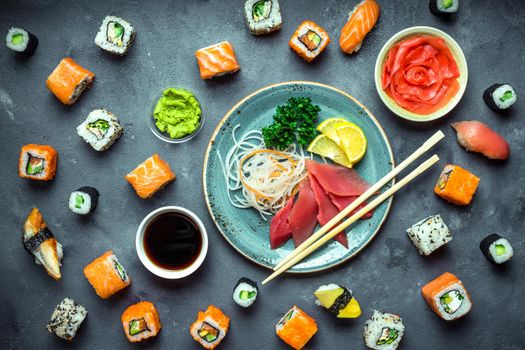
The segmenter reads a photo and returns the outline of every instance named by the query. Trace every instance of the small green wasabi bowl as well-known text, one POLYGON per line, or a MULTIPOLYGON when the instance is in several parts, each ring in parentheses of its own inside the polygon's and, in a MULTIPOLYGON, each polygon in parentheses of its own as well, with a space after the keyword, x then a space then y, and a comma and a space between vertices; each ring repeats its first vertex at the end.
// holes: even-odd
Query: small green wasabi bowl
POLYGON ((185 142, 191 140, 199 133, 203 126, 205 120, 202 114, 202 109, 200 103, 192 92, 186 89, 177 87, 169 87, 162 90, 159 96, 154 100, 148 117, 150 129, 156 137, 166 142, 175 144, 185 142), (158 120, 155 117, 156 114, 161 116, 163 125, 169 124, 172 129, 172 135, 166 130, 161 130, 157 124, 158 120), (197 117, 199 124, 195 127, 197 117), (177 134, 183 134, 178 138, 177 134))
POLYGON ((415 26, 403 30, 397 33, 388 40, 381 50, 376 60, 374 76, 376 89, 378 94, 385 105, 395 114, 404 119, 416 122, 426 122, 438 119, 449 113, 460 101, 465 91, 468 80, 468 69, 466 60, 463 52, 459 45, 454 39, 444 32, 436 28, 425 26, 415 26), (403 108, 396 103, 396 101, 389 96, 382 87, 382 71, 390 49, 397 43, 417 35, 428 35, 438 37, 443 39, 448 47, 457 64, 460 74, 458 78, 459 90, 448 102, 448 103, 433 113, 425 115, 414 113, 403 108))

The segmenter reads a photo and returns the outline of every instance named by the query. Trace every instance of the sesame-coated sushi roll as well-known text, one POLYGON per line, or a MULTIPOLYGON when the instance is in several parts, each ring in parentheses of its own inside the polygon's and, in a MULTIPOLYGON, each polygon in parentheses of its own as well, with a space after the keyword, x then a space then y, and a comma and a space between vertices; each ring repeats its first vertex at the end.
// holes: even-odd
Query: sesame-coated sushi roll
POLYGON ((438 316, 447 321, 458 319, 468 313, 471 309, 472 303, 469 295, 462 283, 456 276, 446 271, 445 273, 425 285, 421 290, 423 296, 427 303, 438 316))
POLYGON ((63 104, 70 105, 75 103, 85 89, 90 87, 95 77, 94 73, 86 69, 81 66, 71 58, 68 57, 61 60, 59 64, 48 77, 46 81, 46 86, 63 104))
POLYGON ((498 83, 492 85, 484 91, 483 98, 488 107, 495 111, 504 111, 510 108, 517 100, 517 94, 513 87, 509 84, 498 83))
POLYGON ((123 19, 115 16, 106 16, 103 21, 95 38, 95 44, 105 51, 122 56, 127 54, 131 47, 136 35, 136 32, 134 28, 130 23, 123 19))
POLYGON ((121 319, 126 337, 131 342, 140 342, 146 339, 157 336, 161 328, 161 325, 158 313, 153 303, 148 301, 144 301, 136 304, 132 305, 125 310, 121 317, 121 319))
POLYGON ((213 349, 219 345, 219 344, 226 335, 228 331, 230 319, 218 308, 212 305, 210 305, 205 312, 199 311, 197 319, 190 327, 190 333, 194 339, 206 349, 213 349))
POLYGON ((87 315, 87 310, 83 306, 78 304, 73 300, 69 298, 65 298, 60 304, 58 304, 52 314, 51 319, 46 328, 48 331, 65 340, 70 341, 74 338, 77 332, 87 315))
POLYGON ((292 36, 289 41, 289 46, 302 58, 307 62, 313 61, 317 56, 321 54, 330 42, 330 38, 327 32, 321 27, 312 21, 306 20, 300 24, 292 36))
POLYGON ((107 251, 84 268, 84 274, 97 293, 97 295, 103 299, 107 299, 119 291, 125 288, 131 284, 131 279, 112 251, 107 251))
POLYGON ((109 111, 102 109, 96 109, 89 113, 89 114, 82 124, 77 127, 77 134, 82 137, 85 141, 91 145, 91 147, 97 151, 104 151, 110 148, 123 133, 123 129, 115 115, 109 111))
POLYGON ((235 287, 233 293, 233 298, 234 302, 241 306, 246 308, 252 305, 256 301, 258 294, 258 288, 256 282, 244 277, 240 278, 235 287))
POLYGON ((480 243, 480 248, 484 255, 488 260, 497 264, 501 264, 511 259, 513 255, 513 249, 511 245, 508 240, 502 237, 497 234, 492 234, 484 238, 480 243))
POLYGON ((8 48, 16 52, 27 56, 31 56, 34 52, 38 45, 38 41, 37 37, 33 34, 26 30, 21 28, 11 27, 8 32, 6 36, 6 44, 8 48))
POLYGON ((429 255, 442 246, 452 240, 452 236, 447 226, 439 214, 438 215, 430 216, 411 226, 407 231, 407 233, 412 242, 416 247, 418 251, 421 255, 429 255))
POLYGON ((84 186, 72 192, 69 198, 69 209, 75 213, 82 215, 88 214, 95 210, 97 206, 99 194, 98 190, 92 187, 84 186))
POLYGON ((278 0, 247 0, 245 3, 245 15, 247 23, 251 33, 255 35, 260 35, 269 33, 280 29, 282 24, 282 19, 278 0))
POLYGON ((372 349, 379 350, 393 350, 397 348, 404 334, 404 325, 400 316, 388 313, 382 313, 376 310, 371 318, 365 324, 364 330, 363 334, 366 346, 372 349))
POLYGON ((56 173, 57 162, 58 154, 54 148, 48 145, 29 144, 22 147, 19 159, 19 177, 35 180, 39 180, 48 181, 53 179, 56 173))
POLYGON ((276 326, 276 334, 286 343, 294 349, 299 350, 306 346, 310 339, 316 334, 318 329, 315 320, 296 306, 293 306, 279 321, 276 326))

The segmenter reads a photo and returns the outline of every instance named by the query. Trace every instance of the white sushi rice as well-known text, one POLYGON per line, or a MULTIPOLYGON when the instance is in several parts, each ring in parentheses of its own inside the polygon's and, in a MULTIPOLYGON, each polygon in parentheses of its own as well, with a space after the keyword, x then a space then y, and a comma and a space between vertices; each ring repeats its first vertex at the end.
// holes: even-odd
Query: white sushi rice
POLYGON ((91 210, 91 196, 87 193, 79 191, 73 191, 70 196, 69 199, 69 209, 75 213, 79 214, 84 215, 88 214, 91 210), (79 209, 76 205, 76 200, 77 196, 82 196, 83 200, 83 201, 80 208, 79 209))
POLYGON ((509 242, 504 238, 499 238, 499 239, 493 242, 489 247, 489 252, 491 255, 493 259, 496 264, 501 264, 507 261, 512 258, 513 254, 513 249, 509 242), (496 249, 496 245, 503 245, 505 249, 505 253, 500 255, 497 254, 496 249))
POLYGON ((10 49, 17 52, 24 52, 26 49, 29 42, 29 35, 27 31, 21 28, 11 27, 8 32, 6 36, 6 46, 10 49), (17 44, 13 43, 12 40, 13 36, 17 35, 18 34, 22 34, 23 36, 23 40, 21 43, 17 44))
POLYGON ((77 331, 87 315, 87 311, 83 306, 76 303, 71 298, 65 298, 61 303, 57 305, 46 328, 50 332, 63 339, 70 341, 75 337, 77 331))
POLYGON ((388 313, 382 313, 376 310, 375 310, 373 315, 365 324, 363 335, 366 346, 372 349, 381 350, 392 350, 397 348, 404 334, 404 325, 400 316, 388 313), (397 338, 390 344, 384 344, 378 345, 377 342, 381 336, 384 328, 395 329, 398 333, 397 338))
POLYGON ((87 117, 84 122, 77 127, 77 134, 83 138, 88 143, 97 151, 105 151, 120 137, 123 132, 123 129, 118 120, 114 114, 104 109, 94 109, 87 117), (88 124, 95 122, 99 120, 103 120, 108 122, 109 128, 105 133, 101 139, 100 139, 92 132, 88 129, 88 124))
POLYGON ((439 214, 438 215, 430 216, 422 220, 415 224, 406 231, 409 237, 421 255, 427 256, 445 244, 452 240, 452 236, 448 228, 439 214))
POLYGON ((114 54, 121 55, 126 55, 130 48, 136 36, 136 32, 134 28, 130 23, 123 19, 115 16, 106 16, 103 21, 97 34, 94 41, 96 45, 104 50, 114 54), (124 33, 122 39, 122 44, 118 45, 109 41, 107 36, 108 26, 111 22, 115 22, 120 24, 124 29, 124 33))
POLYGON ((282 25, 282 18, 280 10, 279 1, 277 0, 267 0, 265 1, 271 3, 271 8, 267 18, 265 18, 259 21, 255 21, 253 17, 253 7, 261 0, 247 0, 244 7, 245 11, 245 16, 250 32, 255 35, 260 35, 269 33, 280 29, 282 25))
POLYGON ((245 308, 250 306, 255 302, 258 295, 258 291, 257 288, 250 284, 245 282, 240 282, 235 288, 233 292, 233 298, 234 302, 240 306, 245 307, 245 308), (252 297, 247 299, 243 299, 239 296, 242 292, 246 292, 251 293, 255 292, 255 295, 252 297))
POLYGON ((304 48, 304 52, 308 58, 313 58, 317 57, 324 48, 324 44, 327 39, 326 33, 318 32, 317 28, 313 26, 308 25, 304 25, 298 33, 298 35, 294 35, 291 39, 292 42, 299 47, 304 48), (314 32, 321 37, 321 42, 315 50, 311 51, 298 39, 306 34, 310 30, 314 32))
POLYGON ((494 102, 498 107, 499 108, 504 110, 510 108, 517 100, 517 95, 515 91, 512 86, 507 84, 504 84, 496 88, 492 94, 492 98, 494 102), (512 97, 510 99, 503 101, 501 99, 504 95, 504 94, 509 91, 512 93, 512 97))
POLYGON ((443 289, 440 293, 436 294, 433 301, 437 306, 440 314, 442 318, 448 321, 457 319, 463 316, 469 312, 471 308, 472 304, 466 290, 461 283, 454 283, 443 289), (449 292, 454 291, 452 290, 457 290, 461 294, 463 298, 459 307, 455 312, 449 313, 445 310, 445 306, 440 302, 440 297, 449 292))

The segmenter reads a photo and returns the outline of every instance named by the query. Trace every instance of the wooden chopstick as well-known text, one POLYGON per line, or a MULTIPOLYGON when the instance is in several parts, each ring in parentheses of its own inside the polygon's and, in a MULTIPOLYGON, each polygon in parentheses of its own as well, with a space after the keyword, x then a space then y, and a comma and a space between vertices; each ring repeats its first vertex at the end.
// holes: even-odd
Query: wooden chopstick
POLYGON ((293 252, 294 256, 280 268, 274 272, 261 283, 264 285, 280 275, 287 270, 301 261, 310 254, 316 250, 367 213, 376 207, 396 192, 402 188, 416 177, 424 172, 438 161, 439 157, 435 154, 428 159, 401 180, 395 184, 390 188, 376 197, 376 198, 356 213, 315 242, 302 251, 297 253, 293 252))
POLYGON ((275 271, 279 269, 296 255, 305 249, 316 241, 327 232, 335 225, 356 209, 360 205, 382 188, 386 184, 396 176, 409 165, 445 137, 442 131, 437 131, 414 152, 402 162, 360 196, 346 208, 324 225, 304 242, 297 247, 294 251, 280 261, 273 269, 275 271))

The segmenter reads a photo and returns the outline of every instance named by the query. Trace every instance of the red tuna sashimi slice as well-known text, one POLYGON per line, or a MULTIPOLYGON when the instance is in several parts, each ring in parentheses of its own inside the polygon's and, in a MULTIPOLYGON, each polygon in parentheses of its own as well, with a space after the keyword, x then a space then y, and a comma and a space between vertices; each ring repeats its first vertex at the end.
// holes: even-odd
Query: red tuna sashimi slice
POLYGON ((339 196, 358 196, 365 192, 370 186, 366 181, 364 181, 354 169, 350 169, 343 166, 319 163, 312 160, 306 160, 306 166, 309 174, 313 175, 326 192, 338 195, 339 196))
POLYGON ((491 159, 505 160, 509 157, 510 151, 509 145, 503 137, 483 123, 478 121, 464 121, 462 122, 453 123, 452 126, 456 131, 459 144, 469 151, 481 153, 491 159))
POLYGON ((292 208, 288 221, 290 227, 292 232, 292 236, 296 247, 305 241, 312 233, 317 224, 318 207, 308 177, 299 184, 298 195, 296 201, 292 208))
POLYGON ((285 244, 288 240, 292 238, 292 232, 290 227, 288 221, 294 202, 293 197, 291 197, 283 208, 277 212, 271 221, 270 228, 270 243, 271 249, 275 249, 285 244))
MULTIPOLYGON (((357 196, 339 196, 329 193, 328 195, 335 206, 341 211, 345 209, 347 207, 359 197, 357 196)), ((365 202, 361 204, 355 209, 355 210, 351 212, 349 216, 356 213, 358 211, 368 204, 365 202)), ((372 210, 365 214, 361 219, 367 219, 373 216, 373 208, 372 210)))
MULTIPOLYGON (((319 210, 317 217, 319 224, 323 226, 339 213, 340 210, 334 205, 330 199, 316 179, 311 175, 309 179, 319 210)), ((344 230, 334 237, 335 240, 341 244, 346 248, 348 248, 348 243, 347 236, 344 230)))

